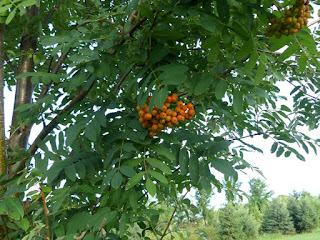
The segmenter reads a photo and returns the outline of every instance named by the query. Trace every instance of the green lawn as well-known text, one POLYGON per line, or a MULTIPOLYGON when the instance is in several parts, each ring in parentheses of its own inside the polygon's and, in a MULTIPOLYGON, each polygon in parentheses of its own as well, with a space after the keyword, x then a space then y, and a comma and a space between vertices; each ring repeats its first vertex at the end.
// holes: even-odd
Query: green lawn
POLYGON ((320 229, 317 230, 311 233, 307 233, 299 234, 291 236, 283 236, 275 234, 270 234, 259 237, 258 240, 319 240, 320 238, 320 229))

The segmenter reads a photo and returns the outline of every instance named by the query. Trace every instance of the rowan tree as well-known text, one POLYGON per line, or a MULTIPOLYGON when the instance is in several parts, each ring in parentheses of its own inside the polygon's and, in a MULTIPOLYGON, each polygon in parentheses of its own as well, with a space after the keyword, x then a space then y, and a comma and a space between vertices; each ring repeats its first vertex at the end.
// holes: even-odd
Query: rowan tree
POLYGON ((118 1, 80 0, 2 0, 0 4, 0 171, 1 179, 0 222, 2 238, 7 239, 96 239, 100 237, 131 239, 129 228, 140 226, 142 239, 148 231, 162 239, 166 234, 171 221, 162 232, 155 231, 160 212, 148 206, 150 197, 160 201, 169 196, 179 205, 185 200, 185 194, 193 187, 221 191, 222 182, 211 169, 219 170, 227 178, 237 179, 238 171, 249 169, 260 171, 245 160, 245 151, 263 151, 246 141, 250 138, 273 140, 271 151, 278 157, 295 156, 304 161, 301 149, 308 153, 310 149, 316 151, 318 143, 300 131, 303 125, 315 130, 319 124, 319 91, 318 31, 310 31, 304 18, 313 11, 308 1, 294 3, 288 0, 277 2, 276 7, 273 0, 216 0, 212 1, 172 0, 159 1, 135 0, 118 1), (281 35, 272 29, 266 34, 267 28, 275 17, 283 24, 282 11, 296 12, 300 15, 298 31, 288 31, 281 24, 281 35), (154 107, 162 109, 172 95, 178 97, 169 107, 193 106, 185 110, 180 109, 180 120, 150 119, 154 107), (143 128, 136 108, 147 103, 148 119, 160 122, 151 129, 143 128), (4 108, 10 100, 14 102, 13 116, 9 129, 4 127, 4 108), (294 102, 293 106, 287 105, 286 99, 279 93, 279 83, 290 92, 286 98, 294 102), (16 93, 13 98, 4 94, 4 88, 16 93), (151 133, 155 128, 162 130, 155 134, 151 133), (167 121, 165 130, 162 121, 167 121))

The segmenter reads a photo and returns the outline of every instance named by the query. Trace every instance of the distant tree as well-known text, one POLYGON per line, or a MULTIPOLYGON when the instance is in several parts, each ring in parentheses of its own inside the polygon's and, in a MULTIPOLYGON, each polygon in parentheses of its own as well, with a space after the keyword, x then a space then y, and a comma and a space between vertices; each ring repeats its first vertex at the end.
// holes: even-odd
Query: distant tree
POLYGON ((223 181, 223 186, 225 191, 225 195, 227 203, 229 203, 236 204, 240 198, 241 201, 242 199, 242 195, 239 195, 238 193, 242 183, 238 181, 238 179, 230 177, 223 181))
POLYGON ((213 194, 213 191, 211 191, 209 192, 203 189, 199 190, 199 188, 196 192, 195 197, 196 201, 196 205, 198 209, 200 214, 204 221, 204 224, 207 225, 207 213, 209 209, 210 200, 213 194))
POLYGON ((221 240, 249 240, 256 239, 258 234, 258 227, 257 223, 252 215, 250 215, 248 210, 242 206, 234 206, 230 201, 224 208, 219 211, 220 229, 219 234, 221 240))
POLYGON ((294 195, 289 198, 288 205, 288 209, 293 220, 294 226, 297 232, 301 233, 302 232, 310 231, 314 229, 318 226, 319 222, 319 219, 317 210, 315 202, 313 198, 310 194, 301 193, 299 194, 295 192, 292 194, 294 195), (298 200, 297 198, 298 195, 298 200))
POLYGON ((279 198, 275 198, 277 199, 272 200, 269 205, 265 212, 260 230, 264 232, 274 233, 289 234, 294 233, 295 231, 293 222, 285 202, 281 199, 279 198))
POLYGON ((249 202, 257 206, 260 211, 263 211, 263 209, 267 204, 269 200, 272 196, 273 195, 273 191, 268 191, 267 189, 267 185, 263 180, 254 178, 249 181, 250 190, 250 197, 249 202))

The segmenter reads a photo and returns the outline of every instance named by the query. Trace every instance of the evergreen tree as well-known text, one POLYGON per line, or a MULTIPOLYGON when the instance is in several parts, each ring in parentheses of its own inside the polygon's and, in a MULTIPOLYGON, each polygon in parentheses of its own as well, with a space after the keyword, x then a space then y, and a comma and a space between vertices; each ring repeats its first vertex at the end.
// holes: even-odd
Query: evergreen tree
POLYGON ((263 220, 261 227, 261 231, 265 232, 274 233, 290 234, 295 232, 294 225, 291 217, 286 205, 280 198, 275 198, 269 205, 264 215, 263 220))
POLYGON ((248 210, 243 207, 235 206, 231 203, 228 203, 226 207, 220 210, 219 215, 220 225, 220 229, 219 233, 220 235, 220 239, 225 240, 247 240, 256 239, 258 232, 257 223, 254 218, 250 215, 248 210))
POLYGON ((288 205, 288 209, 293 220, 294 226, 297 232, 301 232, 310 231, 316 228, 318 225, 319 220, 316 207, 315 202, 310 194, 302 194, 304 193, 299 194, 293 193, 293 195, 289 198, 288 205))

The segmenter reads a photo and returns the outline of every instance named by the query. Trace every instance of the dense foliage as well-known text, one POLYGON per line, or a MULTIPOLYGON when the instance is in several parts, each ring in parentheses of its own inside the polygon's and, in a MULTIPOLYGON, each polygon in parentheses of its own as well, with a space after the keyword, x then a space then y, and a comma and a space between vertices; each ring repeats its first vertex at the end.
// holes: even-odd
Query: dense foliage
MULTIPOLYGON (((304 161, 301 149, 307 153, 311 150, 317 152, 318 142, 301 132, 301 125, 314 129, 319 127, 320 107, 317 95, 319 89, 318 30, 312 31, 306 26, 293 35, 283 36, 279 39, 263 35, 270 19, 274 17, 275 2, 271 0, 216 0, 212 1, 170 0, 163 1, 135 0, 120 1, 80 0, 2 0, 0 4, 0 81, 9 89, 16 92, 15 99, 4 99, 15 102, 9 138, 4 138, 3 111, 0 111, 0 173, 1 177, 0 222, 2 237, 9 239, 96 239, 100 238, 129 239, 134 235, 147 240, 149 235, 162 239, 170 229, 171 220, 158 232, 157 227, 161 210, 152 207, 151 201, 163 201, 169 198, 173 205, 173 215, 182 204, 190 206, 184 194, 192 188, 221 191, 223 184, 212 172, 211 167, 224 174, 227 186, 231 188, 236 183, 238 172, 247 169, 259 170, 245 161, 245 151, 263 151, 245 141, 250 137, 274 140, 270 150, 278 157, 294 156, 304 161), (192 103, 192 118, 184 123, 182 116, 178 125, 173 124, 154 136, 140 124, 136 106, 142 107, 151 94, 148 111, 155 107, 162 109, 164 101, 175 92, 185 104, 192 103), (284 83, 294 103, 291 107, 280 94, 279 83, 284 83), (36 137, 28 141, 30 134, 36 137)), ((295 1, 276 1, 276 7, 282 10, 291 8, 295 1)), ((3 92, 1 91, 0 110, 3 110, 3 92)))

